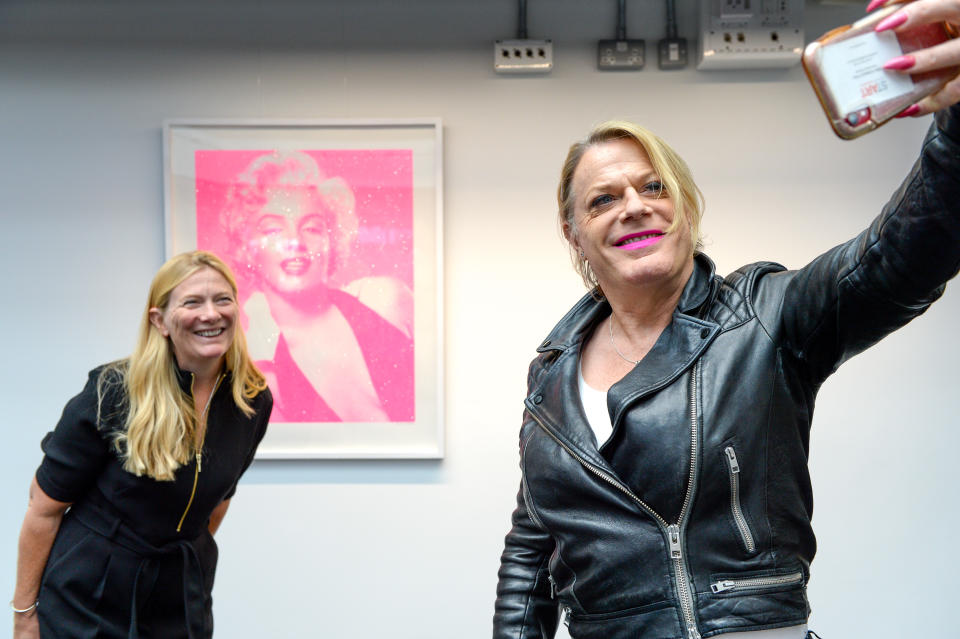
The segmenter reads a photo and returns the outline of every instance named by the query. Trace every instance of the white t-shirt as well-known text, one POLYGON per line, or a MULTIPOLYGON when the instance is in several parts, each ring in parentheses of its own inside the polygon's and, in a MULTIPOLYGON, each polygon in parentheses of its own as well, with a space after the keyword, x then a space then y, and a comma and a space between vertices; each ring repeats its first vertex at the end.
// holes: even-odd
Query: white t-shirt
POLYGON ((612 424, 607 407, 607 392, 592 388, 585 382, 582 371, 582 366, 578 366, 578 384, 581 402, 588 422, 595 434, 598 448, 602 447, 612 434, 612 424))

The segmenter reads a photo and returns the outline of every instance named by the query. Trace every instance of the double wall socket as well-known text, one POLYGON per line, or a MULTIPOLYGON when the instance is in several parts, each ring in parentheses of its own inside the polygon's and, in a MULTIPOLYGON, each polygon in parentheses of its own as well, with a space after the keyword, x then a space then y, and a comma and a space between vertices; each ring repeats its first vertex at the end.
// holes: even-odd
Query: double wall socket
POLYGON ((546 73, 551 71, 553 66, 552 44, 551 40, 524 40, 503 40, 494 42, 494 68, 497 73, 546 73))
POLYGON ((599 70, 641 70, 645 62, 645 40, 598 40, 598 54, 597 65, 599 70))
POLYGON ((769 68, 781 68, 793 66, 799 63, 804 45, 803 16, 803 0, 700 0, 700 53, 697 69, 702 70, 769 68))

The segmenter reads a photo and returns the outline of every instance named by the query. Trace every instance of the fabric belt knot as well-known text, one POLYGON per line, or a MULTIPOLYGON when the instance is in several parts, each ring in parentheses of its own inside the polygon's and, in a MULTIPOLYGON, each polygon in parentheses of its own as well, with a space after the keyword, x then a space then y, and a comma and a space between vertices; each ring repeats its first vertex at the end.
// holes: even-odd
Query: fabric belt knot
POLYGON ((205 638, 206 624, 204 575, 194 544, 188 540, 178 540, 159 546, 151 544, 119 519, 91 500, 75 503, 70 509, 78 521, 87 528, 140 557, 131 595, 131 612, 128 639, 138 639, 138 595, 141 579, 155 580, 160 568, 158 559, 180 554, 183 564, 183 602, 188 638, 193 639, 205 638))

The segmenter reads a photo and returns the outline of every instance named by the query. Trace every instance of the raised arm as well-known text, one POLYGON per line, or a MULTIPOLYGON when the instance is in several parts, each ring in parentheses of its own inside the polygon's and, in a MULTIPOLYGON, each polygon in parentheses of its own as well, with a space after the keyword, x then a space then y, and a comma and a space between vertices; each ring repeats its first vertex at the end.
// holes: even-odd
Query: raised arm
POLYGON ((923 144, 918 161, 877 218, 859 236, 823 254, 795 273, 782 273, 764 278, 755 294, 762 320, 775 331, 786 350, 809 371, 810 379, 817 384, 844 362, 925 311, 942 294, 945 283, 955 275, 960 267, 960 105, 939 111, 923 144))

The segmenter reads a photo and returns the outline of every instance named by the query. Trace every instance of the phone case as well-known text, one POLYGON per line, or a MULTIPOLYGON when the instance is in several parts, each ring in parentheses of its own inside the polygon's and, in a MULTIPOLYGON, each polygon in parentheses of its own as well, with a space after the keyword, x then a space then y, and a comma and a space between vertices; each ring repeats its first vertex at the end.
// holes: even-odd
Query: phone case
POLYGON ((853 139, 879 127, 907 107, 942 87, 948 80, 957 75, 958 68, 942 69, 921 74, 910 74, 887 71, 881 67, 889 59, 944 42, 955 35, 945 23, 927 24, 899 34, 889 31, 878 33, 874 31, 876 24, 903 6, 898 4, 881 9, 852 24, 833 29, 806 47, 802 57, 803 66, 834 132, 843 139, 853 139))

